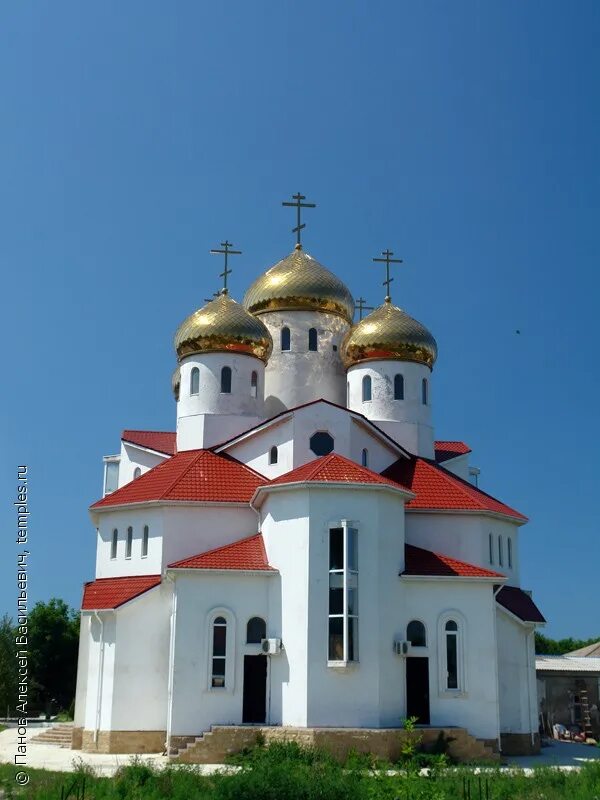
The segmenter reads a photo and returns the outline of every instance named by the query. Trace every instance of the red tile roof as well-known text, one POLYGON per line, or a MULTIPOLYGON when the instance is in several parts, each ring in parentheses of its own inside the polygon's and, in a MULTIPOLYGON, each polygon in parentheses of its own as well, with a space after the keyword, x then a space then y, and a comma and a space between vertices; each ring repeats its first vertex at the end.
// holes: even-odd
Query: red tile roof
POLYGON ((180 452, 92 505, 91 509, 98 509, 126 504, 161 500, 219 502, 249 502, 256 488, 265 481, 264 477, 245 465, 225 454, 219 455, 207 450, 193 450, 180 452))
POLYGON ((454 577, 479 577, 505 579, 505 575, 441 554, 430 551, 411 545, 405 544, 405 568, 402 575, 454 577))
POLYGON ((249 570, 274 571, 268 562, 263 540, 261 533, 242 539, 230 544, 216 548, 170 564, 169 568, 217 569, 222 570, 249 570))
POLYGON ((81 610, 114 609, 153 588, 161 583, 161 575, 145 575, 114 578, 102 578, 85 584, 81 610))
POLYGON ((497 602, 505 608, 523 621, 543 623, 546 621, 529 594, 518 587, 504 586, 496 596, 497 602))
POLYGON ((414 456, 411 460, 399 459, 382 473, 386 477, 399 481, 402 485, 407 486, 417 495, 406 504, 407 510, 444 510, 497 513, 523 522, 527 522, 527 517, 450 472, 434 462, 414 456))
POLYGON ((435 460, 438 462, 442 462, 449 459, 472 452, 470 447, 466 443, 459 441, 446 441, 439 440, 434 442, 435 452, 435 460))
POLYGON ((133 430, 127 429, 122 432, 121 440, 169 455, 174 455, 176 452, 176 432, 149 431, 133 430))
POLYGON ((343 482, 387 485, 406 491, 410 491, 396 480, 387 478, 347 458, 336 453, 332 453, 326 456, 315 459, 270 481, 268 486, 292 483, 317 482, 329 482, 338 483, 343 482))

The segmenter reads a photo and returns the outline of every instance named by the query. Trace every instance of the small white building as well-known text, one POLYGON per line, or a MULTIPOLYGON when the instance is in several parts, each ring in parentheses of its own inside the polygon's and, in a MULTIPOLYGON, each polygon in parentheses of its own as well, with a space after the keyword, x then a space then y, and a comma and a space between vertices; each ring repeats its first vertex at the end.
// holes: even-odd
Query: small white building
POLYGON ((124 431, 119 455, 105 457, 104 496, 90 508, 97 535, 96 577, 84 589, 76 703, 75 742, 87 750, 134 752, 170 750, 217 725, 257 724, 298 728, 393 728, 412 715, 424 726, 466 728, 475 738, 496 743, 505 753, 534 752, 539 748, 533 632, 545 620, 520 584, 519 536, 526 517, 475 486, 466 444, 434 440, 432 371, 438 348, 430 332, 389 300, 354 325, 354 301, 342 281, 297 246, 294 252, 259 277, 239 305, 225 292, 186 319, 174 337, 178 363, 173 382, 177 406, 176 432, 124 431))

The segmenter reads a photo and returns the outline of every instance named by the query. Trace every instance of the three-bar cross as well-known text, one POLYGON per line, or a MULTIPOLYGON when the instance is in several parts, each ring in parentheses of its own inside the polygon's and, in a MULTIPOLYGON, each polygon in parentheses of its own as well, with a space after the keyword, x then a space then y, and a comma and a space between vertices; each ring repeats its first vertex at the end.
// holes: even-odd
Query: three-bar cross
POLYGON ((315 208, 317 204, 311 203, 303 203, 302 201, 307 198, 299 192, 297 194, 292 196, 292 197, 295 202, 286 201, 282 202, 282 206, 293 207, 297 208, 297 225, 291 231, 297 234, 297 241, 296 248, 301 250, 301 230, 307 226, 303 222, 301 225, 301 208, 315 208))
POLYGON ((224 278, 223 285, 222 294, 228 294, 227 279, 229 274, 231 274, 232 270, 228 269, 228 255, 242 254, 242 251, 229 249, 234 245, 226 240, 225 242, 221 242, 221 249, 210 249, 211 254, 224 254, 224 272, 219 275, 224 278))
POLYGON ((367 301, 361 297, 356 301, 356 307, 359 313, 359 321, 363 319, 363 310, 372 310, 375 308, 367 305, 366 304, 367 301))
POLYGON ((403 263, 402 259, 395 259, 391 257, 395 254, 388 249, 386 251, 382 251, 383 258, 373 258, 373 262, 381 262, 386 264, 386 279, 382 285, 386 286, 386 302, 391 302, 390 284, 394 279, 390 275, 390 264, 395 263, 403 263))

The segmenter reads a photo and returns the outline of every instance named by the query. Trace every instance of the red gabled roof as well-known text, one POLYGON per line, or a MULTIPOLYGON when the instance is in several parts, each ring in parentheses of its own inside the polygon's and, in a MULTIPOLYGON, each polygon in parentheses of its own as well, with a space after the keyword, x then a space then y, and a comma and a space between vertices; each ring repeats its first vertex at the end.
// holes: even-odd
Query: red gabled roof
POLYGON ((435 459, 438 463, 472 452, 470 447, 465 443, 461 441, 454 441, 438 440, 434 442, 435 452, 435 459))
POLYGON ((440 510, 492 512, 526 522, 527 518, 519 512, 496 499, 432 461, 414 456, 411 460, 400 459, 381 473, 386 477, 391 478, 410 488, 417 495, 406 504, 407 510, 440 510))
POLYGON ((332 453, 326 456, 320 457, 278 477, 269 482, 269 486, 292 483, 317 482, 329 482, 338 483, 343 482, 387 485, 399 489, 409 490, 397 482, 358 464, 347 458, 336 453, 332 453))
POLYGON ((265 481, 264 477, 227 454, 220 455, 207 450, 193 450, 180 452, 92 505, 91 509, 98 509, 126 504, 161 500, 219 502, 249 502, 256 488, 265 481))
POLYGON ((496 596, 497 602, 513 614, 523 621, 531 622, 546 623, 545 619, 528 593, 519 588, 510 586, 504 586, 496 596))
POLYGON ((176 432, 147 431, 126 429, 122 432, 121 440, 168 455, 174 455, 176 452, 176 432))
POLYGON ((144 575, 142 576, 134 576, 114 578, 102 578, 85 584, 81 610, 113 609, 157 586, 161 583, 161 575, 144 575))
POLYGON ((503 574, 452 558, 443 554, 433 552, 411 545, 405 544, 405 568, 402 575, 451 577, 479 577, 505 579, 503 574))
POLYGON ((248 570, 275 571, 268 563, 262 535, 256 534, 250 537, 228 544, 170 564, 169 568, 236 570, 248 570))

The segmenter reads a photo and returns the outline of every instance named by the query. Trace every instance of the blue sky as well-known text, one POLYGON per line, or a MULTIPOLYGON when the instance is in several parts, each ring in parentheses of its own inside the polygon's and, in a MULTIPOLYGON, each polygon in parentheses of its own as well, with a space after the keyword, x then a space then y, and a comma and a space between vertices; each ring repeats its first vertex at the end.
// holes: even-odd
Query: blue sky
POLYGON ((433 330, 441 350, 432 381, 437 438, 462 438, 472 446, 485 489, 531 516, 522 532, 522 578, 549 620, 549 635, 600 636, 598 613, 598 279, 600 7, 596 2, 312 2, 106 2, 93 3, 37 1, 0 7, 0 221, 0 263, 5 287, 0 321, 4 388, 0 396, 3 539, 0 544, 0 611, 15 612, 16 546, 13 541, 16 464, 30 466, 31 599, 61 596, 77 607, 83 581, 94 577, 94 531, 86 509, 101 493, 102 455, 117 452, 122 428, 174 429, 172 336, 179 322, 217 288, 220 262, 207 252, 226 236, 244 251, 233 263, 232 294, 240 298, 249 281, 292 249, 292 215, 280 202, 299 189, 319 206, 307 215, 306 248, 373 304, 383 299, 382 273, 370 260, 388 245, 405 259, 393 282, 394 300, 433 330))

